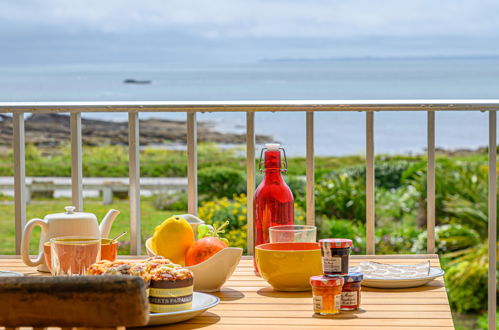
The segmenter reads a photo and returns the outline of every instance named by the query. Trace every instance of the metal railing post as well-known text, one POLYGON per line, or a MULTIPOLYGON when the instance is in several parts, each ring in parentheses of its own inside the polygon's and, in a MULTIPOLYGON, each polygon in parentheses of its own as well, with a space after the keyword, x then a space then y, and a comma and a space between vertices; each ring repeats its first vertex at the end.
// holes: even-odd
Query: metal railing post
POLYGON ((496 134, 497 124, 496 111, 489 111, 489 136, 488 159, 488 261, 489 259, 488 268, 488 329, 496 329, 497 288, 496 275, 497 257, 497 253, 496 249, 497 245, 497 180, 496 168, 497 146, 496 134))
POLYGON ((428 111, 427 116, 427 253, 431 254, 435 253, 435 111, 428 111))
POLYGON ((375 254, 375 179, 374 156, 374 114, 371 110, 366 113, 366 253, 370 255, 375 254))
POLYGON ((197 121, 195 112, 188 112, 187 115, 187 144, 188 166, 187 170, 188 186, 188 213, 195 215, 197 215, 198 211, 198 201, 197 178, 197 121))
POLYGON ((71 147, 71 175, 72 179, 71 183, 72 193, 72 203, 77 211, 83 211, 82 177, 82 137, 81 116, 80 112, 70 113, 70 125, 71 147))
POLYGON ((314 112, 306 112, 306 219, 307 225, 315 225, 315 209, 314 182, 315 178, 314 157, 314 112))
POLYGON ((139 149, 140 145, 139 120, 139 116, 138 112, 129 112, 128 115, 129 144, 129 188, 130 210, 130 253, 136 255, 141 254, 141 232, 140 209, 140 176, 139 149))
POLYGON ((246 112, 246 155, 247 177, 247 207, 246 205, 247 213, 247 251, 248 255, 253 255, 254 251, 254 229, 253 225, 254 217, 254 211, 253 206, 255 187, 255 124, 254 126, 255 118, 255 114, 252 112, 246 112))
POLYGON ((25 136, 24 113, 13 113, 13 141, 14 163, 14 179, 15 209, 15 253, 20 255, 21 246, 21 242, 23 230, 26 223, 26 198, 25 163, 25 136))

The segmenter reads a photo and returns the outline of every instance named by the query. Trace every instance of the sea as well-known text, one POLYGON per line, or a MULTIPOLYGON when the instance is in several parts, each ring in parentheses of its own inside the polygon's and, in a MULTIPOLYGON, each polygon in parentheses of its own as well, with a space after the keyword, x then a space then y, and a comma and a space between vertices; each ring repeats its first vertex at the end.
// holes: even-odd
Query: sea
MULTIPOLYGON (((367 58, 308 60, 265 60, 242 64, 212 65, 181 65, 158 63, 136 63, 40 65, 0 65, 0 101, 133 101, 267 100, 424 99, 472 99, 499 98, 499 57, 471 58, 367 58), (124 84, 124 79, 151 80, 150 84, 124 84)), ((365 112, 331 112, 315 114, 315 153, 322 156, 361 155, 365 153, 365 112)), ((424 152, 426 144, 426 112, 376 112, 375 117, 375 151, 379 154, 418 154, 424 152)), ((478 148, 486 145, 488 140, 487 114, 480 112, 438 112, 436 116, 436 147, 452 150, 478 148)), ((289 156, 305 156, 305 113, 280 112, 276 113, 256 113, 256 133, 268 135, 285 146, 289 156)), ((200 113, 197 120, 212 122, 218 131, 245 133, 245 113, 200 113)), ((85 113, 84 117, 118 121, 128 119, 125 113, 85 113)), ((167 119, 185 120, 185 113, 141 113, 140 119, 153 117, 167 119)))

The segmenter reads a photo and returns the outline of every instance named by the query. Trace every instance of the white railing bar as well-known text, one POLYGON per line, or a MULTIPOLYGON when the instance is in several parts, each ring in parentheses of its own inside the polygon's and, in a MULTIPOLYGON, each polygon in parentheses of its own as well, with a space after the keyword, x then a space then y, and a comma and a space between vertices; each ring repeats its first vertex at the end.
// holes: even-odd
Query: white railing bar
POLYGON ((128 115, 128 123, 129 171, 129 189, 130 211, 130 253, 133 255, 141 255, 141 231, 140 208, 140 170, 139 155, 140 141, 139 120, 139 116, 138 112, 130 112, 128 115))
POLYGON ((258 101, 126 101, 104 102, 0 102, 0 113, 37 112, 126 112, 130 111, 151 112, 244 112, 271 111, 396 111, 486 111, 499 110, 499 99, 456 99, 431 100, 427 99, 414 100, 280 100, 258 101))
POLYGON ((15 209, 15 230, 16 236, 15 240, 16 244, 15 248, 16 254, 20 255, 21 240, 24 227, 26 223, 26 197, 25 174, 25 138, 24 115, 23 113, 17 113, 13 115, 13 141, 14 163, 14 179, 15 209))
POLYGON ((188 166, 187 170, 188 186, 188 213, 195 215, 197 215, 198 209, 197 177, 197 124, 196 113, 187 113, 187 144, 188 166))
POLYGON ((71 173, 72 203, 77 211, 83 211, 82 177, 82 136, 81 117, 81 113, 71 113, 70 118, 71 154, 71 173))
POLYGON ((314 181, 315 177, 314 158, 314 112, 307 112, 306 115, 306 221, 308 225, 315 225, 315 209, 314 188, 315 190, 314 181))
POLYGON ((375 179, 374 156, 374 112, 366 112, 366 253, 369 255, 375 255, 375 179))
POLYGON ((253 224, 254 218, 254 211, 253 206, 255 187, 255 114, 251 112, 246 112, 246 156, 247 178, 247 191, 246 189, 247 201, 247 254, 252 256, 254 253, 254 228, 253 224))
POLYGON ((496 275, 497 257, 496 247, 497 245, 497 181, 496 166, 497 148, 496 135, 497 124, 496 111, 489 111, 489 134, 488 175, 488 257, 489 261, 488 266, 488 329, 496 329, 497 287, 496 275))
POLYGON ((435 111, 428 111, 427 116, 427 254, 435 253, 435 111))

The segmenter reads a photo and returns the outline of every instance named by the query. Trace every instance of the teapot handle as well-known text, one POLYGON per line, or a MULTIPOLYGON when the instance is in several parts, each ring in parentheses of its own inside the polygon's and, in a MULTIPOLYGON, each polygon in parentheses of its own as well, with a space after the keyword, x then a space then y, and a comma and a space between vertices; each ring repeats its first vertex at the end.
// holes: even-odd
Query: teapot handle
POLYGON ((23 262, 28 266, 34 267, 43 263, 44 261, 44 253, 43 248, 39 251, 36 259, 32 260, 29 255, 29 244, 33 228, 37 225, 41 226, 42 231, 42 235, 48 232, 48 226, 47 222, 43 220, 38 218, 34 218, 27 223, 24 229, 21 242, 21 254, 23 262))

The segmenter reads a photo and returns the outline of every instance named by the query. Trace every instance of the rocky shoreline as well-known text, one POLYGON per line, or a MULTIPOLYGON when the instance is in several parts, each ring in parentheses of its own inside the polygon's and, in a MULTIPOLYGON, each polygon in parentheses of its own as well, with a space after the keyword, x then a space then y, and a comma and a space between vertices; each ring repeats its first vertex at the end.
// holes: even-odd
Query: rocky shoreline
MULTIPOLYGON (((42 148, 56 147, 70 142, 70 119, 68 114, 50 114, 34 114, 25 120, 25 135, 26 143, 42 148)), ((105 145, 128 145, 128 123, 99 120, 82 118, 82 136, 83 144, 92 146, 105 145)), ((186 121, 156 119, 140 120, 140 145, 157 145, 169 143, 185 144, 187 139, 186 132, 186 121)), ((212 142, 224 144, 241 144, 246 142, 246 134, 225 133, 217 132, 212 122, 198 122, 198 142, 212 142)), ((12 117, 0 114, 0 147, 12 147, 13 132, 12 117)), ((256 135, 256 143, 262 143, 273 141, 273 136, 256 135)))

